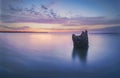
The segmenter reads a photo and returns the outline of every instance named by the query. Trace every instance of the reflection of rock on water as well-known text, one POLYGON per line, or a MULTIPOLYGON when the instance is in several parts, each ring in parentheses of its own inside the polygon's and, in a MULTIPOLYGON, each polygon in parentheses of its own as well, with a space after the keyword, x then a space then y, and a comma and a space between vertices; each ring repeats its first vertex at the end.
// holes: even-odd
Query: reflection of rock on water
POLYGON ((83 62, 86 62, 87 57, 88 47, 86 48, 78 48, 74 47, 73 50, 73 51, 72 55, 73 59, 77 57, 83 62))

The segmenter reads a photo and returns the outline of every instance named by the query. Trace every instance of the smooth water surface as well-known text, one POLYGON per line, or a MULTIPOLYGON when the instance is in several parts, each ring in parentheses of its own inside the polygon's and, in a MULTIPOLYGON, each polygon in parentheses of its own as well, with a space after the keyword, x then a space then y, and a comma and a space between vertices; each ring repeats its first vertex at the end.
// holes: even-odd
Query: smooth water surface
POLYGON ((4 77, 5 78, 109 78, 119 78, 120 76, 120 35, 110 34, 89 34, 89 48, 87 49, 82 50, 73 48, 72 37, 71 39, 71 34, 63 34, 43 33, 0 33, 0 78, 4 77))

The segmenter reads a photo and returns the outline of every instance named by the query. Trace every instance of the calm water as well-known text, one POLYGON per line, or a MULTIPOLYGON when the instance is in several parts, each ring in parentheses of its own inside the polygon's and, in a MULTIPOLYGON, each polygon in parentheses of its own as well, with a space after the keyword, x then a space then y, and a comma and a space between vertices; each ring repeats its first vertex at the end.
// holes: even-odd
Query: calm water
POLYGON ((78 50, 73 48, 73 42, 72 44, 71 34, 53 34, 45 33, 41 34, 31 33, 24 33, 26 34, 20 33, 0 33, 0 78, 119 78, 120 76, 120 35, 100 34, 89 34, 89 48, 86 50, 78 50))

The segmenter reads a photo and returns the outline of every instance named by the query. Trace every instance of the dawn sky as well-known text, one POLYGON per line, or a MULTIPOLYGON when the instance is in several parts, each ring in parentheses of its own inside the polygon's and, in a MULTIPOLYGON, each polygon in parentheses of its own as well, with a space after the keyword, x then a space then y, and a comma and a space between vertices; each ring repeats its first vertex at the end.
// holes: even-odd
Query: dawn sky
POLYGON ((43 32, 44 31, 52 32, 53 31, 57 32, 58 30, 65 31, 78 31, 84 29, 97 29, 101 28, 110 27, 120 26, 120 0, 0 0, 0 10, 0 30, 3 31, 7 30, 12 31, 17 31, 15 30, 22 31, 39 31, 43 32))

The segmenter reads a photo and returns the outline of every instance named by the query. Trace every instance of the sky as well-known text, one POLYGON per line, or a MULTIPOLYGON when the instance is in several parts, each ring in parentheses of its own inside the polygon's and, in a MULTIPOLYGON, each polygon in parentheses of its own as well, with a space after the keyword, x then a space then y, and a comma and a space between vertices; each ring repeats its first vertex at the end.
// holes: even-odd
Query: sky
POLYGON ((103 28, 107 28, 111 27, 112 28, 120 26, 120 0, 0 0, 0 31, 25 31, 44 32, 68 32, 84 30, 84 29, 91 30, 103 28))

